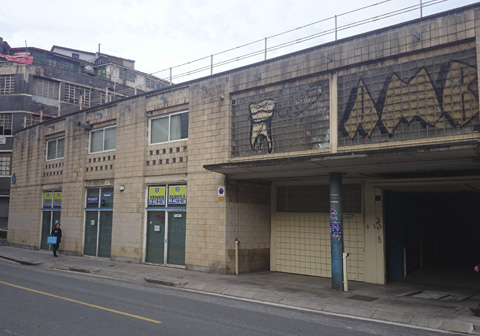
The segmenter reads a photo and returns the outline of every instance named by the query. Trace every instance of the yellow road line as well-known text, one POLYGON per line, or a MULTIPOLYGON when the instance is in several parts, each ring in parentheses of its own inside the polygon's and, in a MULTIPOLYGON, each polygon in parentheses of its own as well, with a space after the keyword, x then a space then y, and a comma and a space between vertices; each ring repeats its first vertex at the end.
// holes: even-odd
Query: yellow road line
POLYGON ((162 323, 163 322, 144 317, 123 312, 103 307, 76 300, 67 298, 60 296, 28 288, 9 283, 1 281, 0 282, 0 283, 6 285, 17 288, 25 290, 44 295, 71 302, 99 309, 111 312, 118 314, 127 316, 158 324, 162 323))

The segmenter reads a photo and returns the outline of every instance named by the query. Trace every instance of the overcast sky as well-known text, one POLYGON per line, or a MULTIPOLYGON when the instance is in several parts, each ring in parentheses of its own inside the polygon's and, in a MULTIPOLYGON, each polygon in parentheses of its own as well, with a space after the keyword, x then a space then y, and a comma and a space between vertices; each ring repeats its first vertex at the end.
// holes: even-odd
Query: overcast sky
MULTIPOLYGON (((96 53, 100 42, 102 52, 108 54, 135 60, 135 69, 148 73, 154 73, 161 78, 168 77, 168 71, 156 72, 205 57, 208 59, 190 64, 190 69, 209 65, 211 55, 255 41, 261 42, 226 53, 214 56, 215 63, 265 48, 263 39, 290 30, 295 31, 268 40, 269 47, 334 28, 333 18, 310 26, 310 24, 363 7, 368 8, 338 17, 338 26, 373 17, 402 8, 418 5, 420 0, 242 0, 100 0, 73 1, 69 0, 24 0, 20 2, 3 0, 0 9, 0 36, 13 47, 29 46, 50 50, 53 45, 57 45, 96 53)), ((339 38, 420 17, 419 9, 402 15, 339 32, 339 38)), ((423 0, 423 4, 439 3, 423 9, 423 16, 474 3, 479 0, 439 0, 423 0)), ((329 34, 296 44, 292 47, 268 52, 269 57, 331 41, 335 35, 329 34)), ((263 60, 263 54, 244 61, 216 68, 214 72, 220 72, 232 67, 263 60)), ((173 69, 174 75, 188 70, 187 66, 173 69)))

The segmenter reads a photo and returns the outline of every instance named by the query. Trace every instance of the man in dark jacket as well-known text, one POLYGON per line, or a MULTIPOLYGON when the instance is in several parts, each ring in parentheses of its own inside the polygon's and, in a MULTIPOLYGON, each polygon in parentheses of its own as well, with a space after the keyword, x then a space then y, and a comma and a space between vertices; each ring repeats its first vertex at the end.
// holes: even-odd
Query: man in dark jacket
POLYGON ((60 227, 60 222, 56 223, 55 228, 52 230, 51 235, 57 237, 57 242, 55 245, 51 245, 53 246, 53 253, 54 257, 58 257, 57 252, 58 249, 61 241, 62 235, 62 231, 60 227))

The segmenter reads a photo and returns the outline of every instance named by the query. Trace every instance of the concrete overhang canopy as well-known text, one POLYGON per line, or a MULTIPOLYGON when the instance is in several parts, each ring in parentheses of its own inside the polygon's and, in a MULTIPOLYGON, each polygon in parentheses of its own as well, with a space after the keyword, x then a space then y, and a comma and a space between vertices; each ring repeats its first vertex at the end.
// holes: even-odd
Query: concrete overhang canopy
POLYGON ((232 179, 254 179, 273 180, 289 178, 314 177, 326 176, 331 172, 342 172, 348 177, 369 177, 384 176, 390 174, 409 173, 433 171, 471 171, 478 170, 480 166, 479 141, 464 141, 458 142, 413 146, 409 147, 380 149, 290 157, 239 161, 216 164, 204 165, 204 169, 223 174, 232 179))

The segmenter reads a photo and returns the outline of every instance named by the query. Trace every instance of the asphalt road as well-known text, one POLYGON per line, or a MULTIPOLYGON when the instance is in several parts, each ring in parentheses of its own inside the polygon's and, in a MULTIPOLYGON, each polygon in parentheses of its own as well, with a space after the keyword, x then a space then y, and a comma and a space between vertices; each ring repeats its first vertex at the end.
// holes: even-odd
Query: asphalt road
POLYGON ((230 335, 390 335, 446 335, 440 333, 366 321, 325 315, 235 299, 161 287, 147 284, 143 285, 116 280, 80 274, 48 270, 14 264, 0 259, 0 335, 30 336, 55 335, 193 335, 197 336, 230 335))

